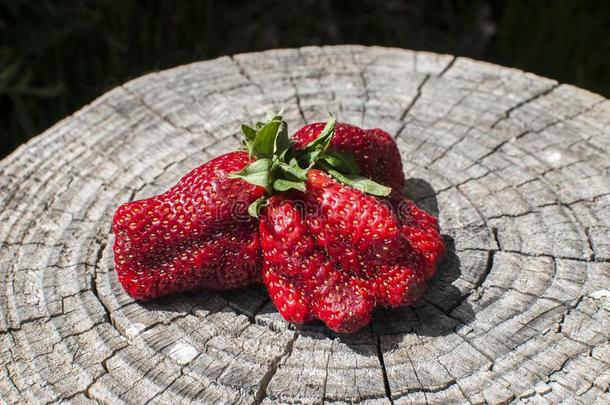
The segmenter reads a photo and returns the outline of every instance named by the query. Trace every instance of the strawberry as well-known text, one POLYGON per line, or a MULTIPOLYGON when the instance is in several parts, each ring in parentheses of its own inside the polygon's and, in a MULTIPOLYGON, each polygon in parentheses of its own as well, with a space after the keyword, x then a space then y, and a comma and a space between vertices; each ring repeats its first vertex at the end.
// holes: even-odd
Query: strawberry
POLYGON ((148 199, 131 202, 122 205, 117 209, 113 221, 115 265, 119 280, 128 294, 137 299, 145 300, 183 291, 204 288, 222 289, 241 287, 260 280, 260 252, 256 220, 247 216, 240 221, 235 220, 235 214, 244 213, 248 205, 264 194, 264 189, 241 180, 229 178, 228 174, 242 169, 252 161, 246 152, 232 152, 216 158, 191 171, 165 193, 148 199))
POLYGON ((419 208, 411 201, 401 196, 399 200, 393 203, 398 217, 401 223, 401 231, 413 249, 419 252, 423 256, 424 270, 424 276, 427 281, 435 273, 437 266, 445 253, 445 247, 444 240, 441 235, 437 219, 425 211, 419 208))
MULTIPOLYGON (((330 151, 348 152, 353 155, 360 170, 361 175, 400 192, 404 191, 405 181, 400 153, 394 140, 391 135, 380 129, 364 129, 345 123, 336 123, 335 132, 330 145, 330 151)), ((317 138, 323 130, 325 123, 318 122, 306 125, 293 134, 292 138, 296 141, 297 147, 302 148, 317 138)))
POLYGON ((320 170, 309 170, 307 181, 307 191, 304 197, 311 231, 315 234, 317 243, 326 250, 338 266, 347 271, 364 276, 377 264, 391 262, 403 256, 399 224, 390 207, 380 201, 357 190, 339 183, 320 170))
MULTIPOLYGON (((415 248, 425 253, 427 265, 425 273, 427 279, 431 277, 444 253, 444 242, 440 234, 436 218, 420 209, 412 202, 406 198, 404 192, 405 182, 400 154, 394 139, 386 132, 380 129, 364 129, 345 123, 336 123, 335 133, 329 147, 332 150, 352 153, 360 169, 360 174, 382 184, 392 188, 392 193, 387 199, 404 222, 403 233, 415 248)), ((306 125, 300 129, 292 136, 299 148, 317 138, 326 124, 319 122, 306 125)))
POLYGON ((293 197, 275 196, 271 198, 261 217, 260 232, 263 255, 263 279, 274 303, 282 315, 291 322, 300 323, 313 318, 321 319, 328 327, 337 332, 354 332, 369 323, 373 308, 377 305, 393 307, 410 304, 422 294, 425 288, 423 270, 426 265, 424 257, 408 243, 402 232, 400 221, 389 206, 381 200, 338 182, 320 170, 312 169, 307 173, 306 193, 293 193, 293 197))
POLYGON ((296 323, 303 323, 315 317, 321 319, 332 329, 339 332, 354 332, 369 322, 374 303, 367 284, 361 283, 360 279, 335 267, 324 250, 317 244, 297 201, 276 196, 272 196, 260 222, 261 243, 263 254, 263 280, 276 307, 286 320, 296 323))
POLYGON ((399 153, 391 137, 380 129, 365 130, 346 124, 336 124, 332 117, 326 125, 313 124, 302 129, 291 139, 281 116, 272 114, 252 127, 242 124, 245 151, 233 152, 216 158, 194 170, 168 191, 152 198, 128 203, 119 207, 113 220, 115 262, 120 282, 129 294, 138 299, 149 299, 176 292, 202 288, 219 289, 241 287, 262 280, 279 312, 290 322, 301 323, 318 318, 335 332, 354 332, 368 324, 375 306, 393 307, 411 304, 424 292, 426 279, 433 274, 444 248, 436 219, 418 208, 403 196, 404 181, 399 153), (240 216, 247 209, 249 217, 240 216))

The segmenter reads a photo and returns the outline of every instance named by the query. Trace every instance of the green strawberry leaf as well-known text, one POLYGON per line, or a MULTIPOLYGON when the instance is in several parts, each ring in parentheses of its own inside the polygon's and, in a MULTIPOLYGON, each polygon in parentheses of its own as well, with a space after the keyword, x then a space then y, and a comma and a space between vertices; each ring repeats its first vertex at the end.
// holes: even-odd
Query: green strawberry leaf
POLYGON ((245 124, 241 124, 241 128, 243 135, 244 133, 245 139, 243 142, 243 150, 247 151, 250 157, 252 158, 254 154, 254 149, 253 151, 254 143, 257 134, 257 130, 245 124))
POLYGON ((241 130, 245 136, 246 140, 249 141, 254 141, 254 138, 255 140, 257 134, 257 130, 245 124, 241 124, 241 130))
POLYGON ((293 181, 282 179, 276 179, 273 185, 274 190, 281 192, 286 191, 290 189, 295 189, 300 191, 305 192, 306 189, 304 181, 293 181))
POLYGON ((264 158, 255 161, 247 166, 239 172, 230 173, 228 177, 231 178, 239 178, 249 183, 265 188, 269 190, 271 185, 270 171, 271 165, 271 160, 264 158))
POLYGON ((327 122, 325 126, 318 137, 314 140, 309 143, 304 149, 304 151, 308 151, 320 150, 325 151, 329 146, 333 136, 336 123, 335 118, 331 115, 327 122))
POLYGON ((382 185, 364 177, 353 175, 346 175, 339 172, 333 169, 328 169, 327 172, 334 178, 338 181, 344 184, 364 192, 370 194, 377 196, 386 196, 390 194, 392 190, 388 187, 382 185))
POLYGON ((287 129, 287 125, 285 121, 280 121, 281 123, 279 130, 275 138, 274 149, 274 154, 278 156, 282 161, 284 158, 286 153, 295 142, 289 138, 287 129))
POLYGON ((314 166, 314 165, 317 160, 317 155, 319 155, 319 153, 313 154, 313 152, 309 152, 299 151, 296 155, 296 157, 300 163, 300 166, 302 166, 308 169, 314 166))
POLYGON ((275 145, 275 141, 282 122, 283 121, 273 120, 263 125, 259 130, 253 143, 253 151, 255 156, 259 158, 269 158, 273 157, 275 145))
POLYGON ((334 168, 339 171, 346 174, 358 174, 359 172, 358 164, 353 154, 348 152, 340 151, 327 150, 320 158, 321 159, 334 168))
POLYGON ((264 196, 259 198, 253 202, 249 205, 248 210, 249 215, 255 218, 259 218, 259 213, 262 208, 268 204, 268 200, 266 196, 264 196))
POLYGON ((296 181, 301 180, 306 180, 307 172, 308 170, 300 167, 297 161, 293 158, 289 163, 281 162, 278 164, 278 168, 280 171, 286 178, 291 179, 296 181))
POLYGON ((317 162, 321 155, 325 153, 334 135, 334 132, 336 121, 332 115, 331 115, 324 128, 318 137, 307 145, 298 155, 299 160, 305 167, 310 168, 317 162))
MULTIPOLYGON (((240 171, 228 174, 230 178, 238 178, 255 185, 265 188, 268 195, 293 189, 301 191, 306 191, 305 181, 309 170, 314 166, 323 170, 340 182, 369 194, 380 196, 390 195, 391 189, 366 178, 358 176, 359 168, 356 160, 353 154, 342 151, 328 150, 335 132, 336 121, 332 114, 318 137, 307 145, 303 150, 296 150, 294 141, 288 135, 287 125, 280 113, 268 112, 265 122, 257 122, 255 126, 242 125, 241 129, 245 136, 245 147, 251 157, 258 158, 240 171)), ((250 215, 257 217, 261 207, 267 203, 265 198, 261 198, 250 205, 248 209, 250 215)))

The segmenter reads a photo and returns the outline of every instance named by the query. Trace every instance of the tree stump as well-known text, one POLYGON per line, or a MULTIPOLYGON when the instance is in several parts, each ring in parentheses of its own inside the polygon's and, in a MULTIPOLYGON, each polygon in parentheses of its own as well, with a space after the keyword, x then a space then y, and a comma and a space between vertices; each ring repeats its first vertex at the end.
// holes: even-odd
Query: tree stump
POLYGON ((0 396, 5 402, 252 403, 298 402, 437 403, 569 402, 608 403, 610 399, 610 101, 589 92, 528 73, 463 58, 387 48, 340 46, 279 50, 226 57, 150 74, 114 89, 18 149, 0 163, 0 268, 4 287, 0 291, 0 396), (395 135, 404 160, 408 194, 422 207, 439 216, 441 227, 450 249, 422 302, 410 308, 377 311, 370 327, 354 335, 334 335, 317 322, 296 329, 281 319, 261 286, 237 291, 192 293, 143 304, 133 301, 122 291, 113 268, 111 218, 119 203, 156 194, 176 182, 183 174, 215 156, 238 147, 239 123, 259 120, 267 110, 283 108, 292 131, 307 122, 326 119, 329 110, 341 120, 369 128, 380 127, 395 135))

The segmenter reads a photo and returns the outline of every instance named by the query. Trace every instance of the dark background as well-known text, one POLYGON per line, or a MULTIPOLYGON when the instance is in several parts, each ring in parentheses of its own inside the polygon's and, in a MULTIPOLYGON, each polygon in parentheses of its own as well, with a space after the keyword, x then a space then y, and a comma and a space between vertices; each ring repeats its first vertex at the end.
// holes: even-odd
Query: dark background
POLYGON ((610 96, 610 1, 569 0, 527 1, 389 0, 369 1, 275 1, 255 0, 243 2, 205 0, 189 1, 83 0, 0 0, 0 157, 9 153, 20 144, 118 84, 151 71, 227 54, 281 47, 329 44, 374 44, 463 55, 529 71, 610 96))

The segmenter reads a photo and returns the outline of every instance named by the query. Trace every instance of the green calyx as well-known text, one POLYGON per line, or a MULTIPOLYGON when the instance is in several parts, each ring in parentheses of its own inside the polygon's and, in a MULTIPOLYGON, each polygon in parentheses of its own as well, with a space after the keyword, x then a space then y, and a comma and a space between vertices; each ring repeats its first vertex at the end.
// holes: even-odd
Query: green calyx
POLYGON ((251 216, 257 217, 261 208, 266 205, 268 196, 293 189, 304 192, 306 188, 305 183, 307 172, 313 167, 324 171, 340 182, 369 194, 380 196, 388 196, 392 189, 364 177, 359 176, 359 169, 356 160, 352 154, 328 149, 335 131, 336 119, 331 115, 319 136, 302 149, 295 148, 295 143, 288 135, 287 125, 280 114, 268 113, 265 122, 257 122, 255 126, 249 126, 242 123, 241 129, 245 137, 244 145, 250 156, 257 159, 239 172, 230 173, 230 178, 239 178, 252 184, 265 188, 267 196, 262 197, 251 204, 248 211, 251 216))

